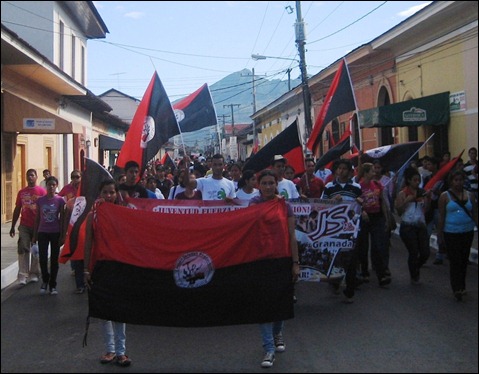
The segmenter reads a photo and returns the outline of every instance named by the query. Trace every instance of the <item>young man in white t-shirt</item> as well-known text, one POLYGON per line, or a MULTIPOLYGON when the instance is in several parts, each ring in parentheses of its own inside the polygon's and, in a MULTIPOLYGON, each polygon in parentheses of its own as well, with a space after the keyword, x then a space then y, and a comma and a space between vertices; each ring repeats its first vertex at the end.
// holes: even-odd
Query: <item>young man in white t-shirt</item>
POLYGON ((284 172, 287 161, 282 155, 275 155, 271 162, 272 169, 277 172, 278 180, 278 193, 286 199, 290 199, 299 198, 300 196, 295 184, 290 180, 284 178, 284 172))
POLYGON ((211 168, 212 172, 211 177, 206 178, 206 177, 199 178, 195 180, 191 180, 189 178, 185 178, 186 180, 190 180, 192 184, 192 187, 200 191, 201 191, 203 200, 223 200, 230 201, 236 198, 235 187, 233 182, 223 176, 224 166, 225 166, 224 157, 220 154, 215 154, 212 158, 211 168))

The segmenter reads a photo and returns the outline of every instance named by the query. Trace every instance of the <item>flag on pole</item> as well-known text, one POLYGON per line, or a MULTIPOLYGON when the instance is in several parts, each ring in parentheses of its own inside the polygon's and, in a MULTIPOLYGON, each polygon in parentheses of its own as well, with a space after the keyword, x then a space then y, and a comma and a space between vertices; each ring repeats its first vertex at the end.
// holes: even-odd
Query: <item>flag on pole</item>
POLYGON ((172 172, 177 168, 175 163, 167 151, 165 153, 160 162, 163 165, 170 168, 172 172))
POLYGON ((307 148, 315 152, 316 149, 321 140, 321 137, 325 127, 331 120, 340 115, 348 112, 356 110, 356 103, 351 81, 345 60, 343 57, 325 99, 322 107, 313 127, 310 137, 307 143, 307 148))
POLYGON ((148 162, 153 159, 163 145, 172 137, 180 133, 178 124, 169 99, 156 71, 155 71, 144 95, 137 109, 130 127, 127 133, 125 141, 121 149, 116 165, 118 167, 123 168, 128 161, 136 161, 140 166, 142 172, 145 169, 148 162))
POLYGON ((464 152, 464 150, 462 150, 462 152, 456 157, 451 160, 440 168, 431 178, 426 184, 423 188, 427 191, 433 189, 437 182, 444 180, 447 176, 449 172, 453 169, 464 152))
POLYGON ((110 173, 102 166, 95 161, 85 157, 85 169, 82 174, 82 178, 79 190, 73 206, 68 228, 66 240, 60 256, 60 262, 64 263, 70 259, 83 259, 82 253, 85 233, 82 225, 87 215, 90 211, 99 195, 99 189, 101 184, 104 180, 113 179, 110 173), (82 252, 73 257, 77 249, 82 252))
POLYGON ((343 133, 343 135, 337 144, 326 152, 322 157, 317 160, 315 167, 315 172, 322 167, 327 165, 332 162, 340 158, 342 155, 351 150, 351 132, 352 131, 348 130, 343 133))
MULTIPOLYGON (((408 143, 398 144, 394 144, 371 149, 364 152, 361 158, 362 163, 368 162, 372 162, 377 159, 380 160, 383 167, 390 171, 398 171, 411 156, 423 146, 424 142, 422 141, 413 141, 408 143)), ((354 165, 358 165, 358 157, 359 153, 354 153, 350 158, 354 165)))
POLYGON ((89 293, 89 316, 133 324, 182 327, 198 327, 261 323, 294 318, 293 297, 293 285, 291 271, 291 254, 285 202, 280 199, 274 201, 226 212, 199 214, 160 213, 127 208, 119 205, 105 204, 98 205, 92 256, 92 287, 89 293), (190 235, 184 235, 187 227, 190 235))
POLYGON ((264 146, 244 164, 243 170, 251 170, 258 172, 271 166, 271 161, 275 155, 283 155, 287 160, 288 165, 290 165, 295 169, 296 175, 305 172, 304 159, 304 155, 301 143, 297 121, 295 121, 264 146))
POLYGON ((192 132, 207 127, 217 125, 217 116, 208 85, 205 83, 205 84, 188 96, 173 105, 175 115, 180 127, 181 132, 192 132))
POLYGON ((255 136, 255 138, 253 140, 253 146, 250 157, 251 157, 256 154, 259 150, 259 140, 257 136, 255 136))

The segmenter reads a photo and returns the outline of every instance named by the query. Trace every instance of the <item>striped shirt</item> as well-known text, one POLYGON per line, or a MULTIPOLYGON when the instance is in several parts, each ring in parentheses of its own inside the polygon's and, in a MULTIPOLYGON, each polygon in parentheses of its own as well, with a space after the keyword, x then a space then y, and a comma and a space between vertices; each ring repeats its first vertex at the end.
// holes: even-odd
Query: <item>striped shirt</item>
POLYGON ((325 189, 322 196, 322 199, 330 199, 334 198, 337 194, 342 196, 343 200, 348 201, 353 201, 357 198, 361 196, 362 194, 361 186, 357 183, 349 180, 345 183, 341 183, 335 180, 326 184, 325 189))

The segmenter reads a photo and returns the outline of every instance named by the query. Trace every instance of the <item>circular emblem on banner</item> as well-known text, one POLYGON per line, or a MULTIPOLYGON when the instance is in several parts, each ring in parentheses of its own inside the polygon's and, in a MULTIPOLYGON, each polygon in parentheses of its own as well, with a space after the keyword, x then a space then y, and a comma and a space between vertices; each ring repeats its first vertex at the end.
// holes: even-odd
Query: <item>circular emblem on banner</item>
POLYGON ((373 150, 366 151, 366 154, 373 158, 379 158, 383 157, 386 153, 388 153, 391 148, 390 144, 386 146, 383 146, 373 150))
POLYGON ((147 144, 150 140, 154 138, 155 134, 155 123, 154 119, 150 116, 146 116, 145 119, 143 126, 141 138, 140 143, 140 147, 143 149, 147 148, 147 144))
POLYGON ((178 122, 182 121, 185 117, 185 115, 183 111, 179 109, 174 109, 174 113, 177 120, 177 122, 178 122))
POLYGON ((173 273, 176 285, 182 288, 195 288, 203 286, 210 282, 214 274, 214 270, 211 258, 206 254, 202 252, 188 252, 179 258, 176 263, 173 273))

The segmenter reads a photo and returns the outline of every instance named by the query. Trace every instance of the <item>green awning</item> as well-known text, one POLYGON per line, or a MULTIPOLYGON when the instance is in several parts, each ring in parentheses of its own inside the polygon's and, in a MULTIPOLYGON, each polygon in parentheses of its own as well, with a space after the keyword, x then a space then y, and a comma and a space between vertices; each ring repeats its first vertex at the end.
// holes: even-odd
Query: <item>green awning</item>
POLYGON ((100 134, 99 137, 99 148, 102 150, 121 150, 121 149, 123 145, 124 141, 107 136, 100 134))
POLYGON ((385 127, 399 127, 429 125, 444 125, 449 122, 450 114, 450 109, 449 92, 442 93, 433 95, 384 106, 361 111, 358 112, 360 128, 385 127))

